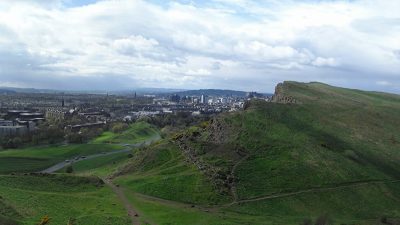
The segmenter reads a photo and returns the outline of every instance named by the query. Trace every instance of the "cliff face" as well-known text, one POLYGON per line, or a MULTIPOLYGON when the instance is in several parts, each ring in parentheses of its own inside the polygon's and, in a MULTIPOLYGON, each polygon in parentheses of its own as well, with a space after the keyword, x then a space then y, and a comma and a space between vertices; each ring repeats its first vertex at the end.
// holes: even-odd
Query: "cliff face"
POLYGON ((280 83, 276 86, 274 95, 272 96, 271 101, 272 102, 280 103, 285 104, 294 104, 298 103, 292 96, 288 95, 286 90, 287 86, 288 85, 284 82, 285 83, 280 83))

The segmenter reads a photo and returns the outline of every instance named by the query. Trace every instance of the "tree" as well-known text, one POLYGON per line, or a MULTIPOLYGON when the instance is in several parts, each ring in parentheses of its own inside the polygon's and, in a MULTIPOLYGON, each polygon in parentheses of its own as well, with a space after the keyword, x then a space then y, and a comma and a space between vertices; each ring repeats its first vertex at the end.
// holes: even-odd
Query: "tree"
POLYGON ((17 137, 13 138, 13 144, 14 148, 18 148, 22 143, 22 139, 20 137, 17 137))
POLYGON ((68 142, 73 143, 83 143, 83 138, 80 134, 72 132, 68 132, 70 133, 67 133, 66 138, 68 142))
POLYGON ((124 123, 119 123, 115 124, 112 128, 112 132, 116 133, 120 133, 125 130, 129 128, 130 127, 126 124, 124 123))

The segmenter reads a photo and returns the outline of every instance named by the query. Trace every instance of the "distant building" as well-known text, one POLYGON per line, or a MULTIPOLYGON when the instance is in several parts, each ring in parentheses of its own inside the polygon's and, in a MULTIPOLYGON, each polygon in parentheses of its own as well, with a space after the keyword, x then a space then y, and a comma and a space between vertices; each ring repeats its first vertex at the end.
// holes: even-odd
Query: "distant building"
POLYGON ((192 98, 192 103, 196 104, 199 103, 199 98, 195 97, 192 98))
POLYGON ((10 121, 11 120, 15 119, 19 117, 21 113, 29 113, 29 111, 25 110, 8 110, 7 113, 7 117, 10 121))
POLYGON ((34 113, 21 113, 18 118, 20 118, 22 120, 29 120, 39 118, 44 118, 44 114, 42 113, 36 112, 32 112, 34 113))
POLYGON ((22 126, 19 125, 15 126, 0 126, 0 137, 9 136, 20 136, 26 134, 28 132, 28 128, 26 126, 22 126))
POLYGON ((264 96, 265 95, 255 92, 248 92, 246 95, 247 98, 263 98, 264 96))
POLYGON ((13 126, 13 121, 8 120, 0 119, 0 126, 13 126))
POLYGON ((94 123, 89 123, 77 125, 71 125, 67 126, 67 129, 71 129, 70 130, 75 132, 77 131, 80 131, 80 129, 85 128, 103 128, 106 124, 106 122, 98 122, 94 123))
POLYGON ((64 110, 54 108, 50 108, 48 109, 47 109, 45 114, 45 118, 50 119, 56 119, 61 120, 65 119, 66 113, 64 110))
POLYGON ((207 96, 205 95, 201 95, 200 99, 200 103, 202 104, 206 104, 207 102, 207 96))
POLYGON ((227 102, 227 98, 219 98, 219 102, 223 104, 226 104, 227 102))
POLYGON ((180 101, 180 96, 176 94, 174 94, 170 96, 170 101, 173 102, 179 103, 180 101))

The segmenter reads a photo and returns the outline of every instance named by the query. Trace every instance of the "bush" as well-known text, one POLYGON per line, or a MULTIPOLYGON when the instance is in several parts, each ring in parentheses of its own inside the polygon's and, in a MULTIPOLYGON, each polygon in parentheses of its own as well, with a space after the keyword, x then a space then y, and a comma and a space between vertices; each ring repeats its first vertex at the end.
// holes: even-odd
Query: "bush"
POLYGON ((68 165, 70 166, 67 166, 66 171, 66 173, 73 173, 74 170, 73 169, 72 165, 68 165))
POLYGON ((68 139, 68 142, 73 143, 83 143, 84 139, 81 134, 70 132, 72 133, 68 133, 66 136, 67 141, 68 139))

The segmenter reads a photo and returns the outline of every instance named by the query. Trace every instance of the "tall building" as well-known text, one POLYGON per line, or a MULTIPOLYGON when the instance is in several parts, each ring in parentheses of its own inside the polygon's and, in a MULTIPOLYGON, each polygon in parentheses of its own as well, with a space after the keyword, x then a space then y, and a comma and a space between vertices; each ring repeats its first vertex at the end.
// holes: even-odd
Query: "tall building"
POLYGON ((170 101, 172 102, 176 102, 177 104, 180 100, 180 96, 176 94, 174 94, 170 96, 170 101))
POLYGON ((207 102, 207 96, 205 95, 201 95, 200 99, 200 103, 202 104, 206 104, 207 102))

